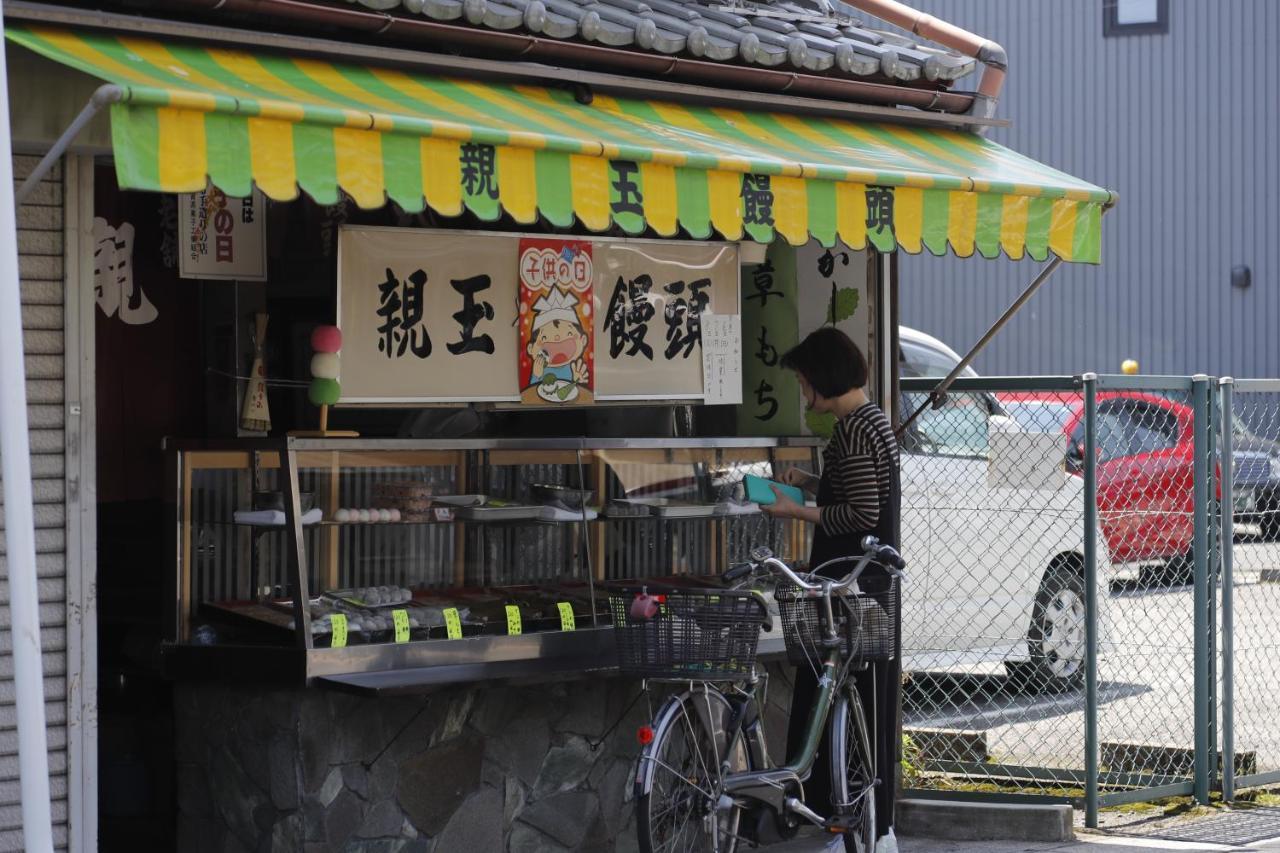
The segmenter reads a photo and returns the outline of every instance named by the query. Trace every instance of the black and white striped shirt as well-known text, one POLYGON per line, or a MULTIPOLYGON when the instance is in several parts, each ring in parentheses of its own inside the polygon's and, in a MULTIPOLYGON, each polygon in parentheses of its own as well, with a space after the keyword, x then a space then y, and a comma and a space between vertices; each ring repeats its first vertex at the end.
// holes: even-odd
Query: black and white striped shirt
MULTIPOLYGON (((821 527, 827 535, 861 534, 873 531, 891 519, 883 517, 887 512, 896 515, 898 502, 898 480, 899 452, 892 428, 887 418, 877 406, 868 402, 848 414, 838 422, 833 436, 823 451, 824 476, 829 477, 833 496, 832 501, 821 507, 821 527)), ((887 529, 897 528, 895 517, 887 529)))

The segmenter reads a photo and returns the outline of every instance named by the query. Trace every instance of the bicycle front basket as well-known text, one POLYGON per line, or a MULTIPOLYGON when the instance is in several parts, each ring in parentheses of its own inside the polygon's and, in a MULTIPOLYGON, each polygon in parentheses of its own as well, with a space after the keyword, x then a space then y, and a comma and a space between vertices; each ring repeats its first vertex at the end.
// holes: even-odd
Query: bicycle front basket
POLYGON ((682 680, 739 680, 751 675, 765 611, 760 598, 749 592, 717 589, 649 588, 623 588, 610 595, 609 603, 614 625, 619 668, 624 672, 651 678, 670 678, 682 680), (652 617, 635 613, 633 603, 639 595, 653 596, 652 617))
MULTIPOLYGON (((831 603, 836 625, 836 635, 840 640, 846 659, 867 661, 888 660, 895 656, 899 640, 899 584, 897 578, 889 576, 865 576, 859 580, 859 593, 834 596, 831 603)), ((820 664, 826 653, 821 642, 823 634, 819 615, 822 602, 821 597, 813 596, 790 582, 779 582, 775 591, 789 661, 796 666, 820 664)))

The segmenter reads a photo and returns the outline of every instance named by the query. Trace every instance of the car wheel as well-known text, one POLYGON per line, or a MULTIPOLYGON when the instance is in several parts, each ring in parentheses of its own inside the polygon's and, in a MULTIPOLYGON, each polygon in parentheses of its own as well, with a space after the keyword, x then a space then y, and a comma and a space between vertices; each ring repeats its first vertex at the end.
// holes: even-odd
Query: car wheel
POLYGON ((1038 692, 1058 692, 1078 688, 1083 682, 1085 663, 1085 601, 1083 580, 1078 562, 1055 562, 1045 573, 1036 596, 1027 639, 1030 661, 1006 664, 1009 674, 1023 689, 1038 692))

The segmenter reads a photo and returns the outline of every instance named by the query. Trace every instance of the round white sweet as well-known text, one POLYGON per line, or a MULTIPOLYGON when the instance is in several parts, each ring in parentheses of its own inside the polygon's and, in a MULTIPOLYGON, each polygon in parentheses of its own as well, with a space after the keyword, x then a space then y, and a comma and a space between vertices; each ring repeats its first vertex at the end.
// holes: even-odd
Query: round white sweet
POLYGON ((397 522, 401 521, 401 514, 400 509, 394 508, 389 510, 389 520, 392 522, 397 522))
POLYGON ((340 374, 340 361, 337 353, 315 353, 312 357, 310 365, 311 375, 315 378, 337 380, 340 374))
POLYGON ((357 511, 358 517, 357 521, 364 523, 369 522, 371 518, 369 509, 360 509, 357 511))
POLYGON ((350 521, 350 511, 345 508, 339 508, 334 514, 334 519, 336 522, 343 523, 350 521))
POLYGON ((378 512, 378 520, 381 522, 390 522, 392 519, 390 509, 380 509, 378 512))

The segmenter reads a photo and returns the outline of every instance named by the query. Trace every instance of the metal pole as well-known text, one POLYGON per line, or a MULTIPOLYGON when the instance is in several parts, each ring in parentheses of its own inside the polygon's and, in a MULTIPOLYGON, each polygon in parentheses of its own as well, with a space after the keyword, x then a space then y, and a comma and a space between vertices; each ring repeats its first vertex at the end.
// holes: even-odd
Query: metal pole
POLYGON ((975 357, 987 344, 1027 302, 1047 279, 1064 263, 1061 258, 1055 256, 959 362, 943 380, 941 380, 925 401, 899 426, 896 432, 899 439, 925 409, 932 405, 937 405, 955 379, 959 377, 975 357))
MULTIPOLYGON (((30 853, 52 853, 53 848, 36 567, 33 505, 24 362, 11 137, 8 124, 9 108, 5 47, 0 37, 0 116, 6 121, 0 136, 0 468, 3 480, 4 514, 12 650, 16 701, 20 782, 24 849, 30 853)), ((0 2, 0 30, 3 24, 3 6, 0 2)))
POLYGON ((1194 425, 1193 458, 1193 518, 1194 612, 1193 616, 1194 690, 1194 797, 1197 802, 1208 805, 1209 800, 1210 778, 1209 755, 1209 692, 1208 555, 1208 498, 1210 485, 1208 416, 1209 412, 1209 378, 1199 373, 1193 377, 1192 394, 1194 425))
POLYGON ((83 129, 104 106, 121 101, 123 97, 123 88, 114 84, 104 84, 97 89, 81 111, 28 176, 16 193, 16 205, 22 205, 30 194, 53 167, 83 129))
POLYGON ((1234 747, 1234 637, 1233 604, 1234 510, 1233 431, 1233 378, 1220 379, 1221 445, 1220 462, 1223 480, 1222 515, 1222 624, 1222 742, 1223 746, 1222 793, 1225 802, 1234 801, 1235 786, 1234 747))
POLYGON ((1098 524, 1097 511, 1097 444, 1097 375, 1089 373, 1083 375, 1085 435, 1084 470, 1084 570, 1086 638, 1085 659, 1085 779, 1086 827, 1098 827, 1099 797, 1098 701, 1098 658, 1097 539, 1098 524))
MULTIPOLYGON (((1217 618, 1217 581, 1220 549, 1219 526, 1215 521, 1221 515, 1215 488, 1211 484, 1206 499, 1209 510, 1206 516, 1207 532, 1206 558, 1208 643, 1206 686, 1208 690, 1208 734, 1206 740, 1208 749, 1207 760, 1210 777, 1210 790, 1218 789, 1218 747, 1217 618)), ((1216 483, 1217 479, 1213 473, 1218 445, 1218 397, 1209 385, 1205 391, 1208 414, 1206 425, 1211 466, 1209 475, 1211 482, 1216 483)))

